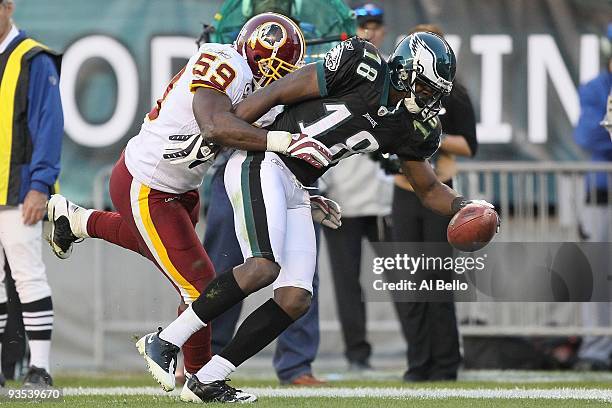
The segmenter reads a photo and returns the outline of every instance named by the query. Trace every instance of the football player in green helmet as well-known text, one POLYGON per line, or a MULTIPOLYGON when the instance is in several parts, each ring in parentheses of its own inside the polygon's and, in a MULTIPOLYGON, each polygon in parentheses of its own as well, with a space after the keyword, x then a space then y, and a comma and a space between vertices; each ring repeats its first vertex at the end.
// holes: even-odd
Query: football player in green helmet
POLYGON ((312 283, 315 271, 317 250, 311 209, 313 205, 332 229, 340 226, 340 208, 329 203, 311 200, 308 190, 332 165, 350 156, 378 151, 397 155, 402 162, 402 169, 422 203, 433 211, 450 217, 470 203, 492 208, 490 203, 469 200, 439 181, 427 159, 438 149, 442 130, 436 115, 441 97, 451 91, 455 72, 455 58, 449 46, 442 38, 430 33, 415 33, 403 40, 392 56, 393 68, 389 67, 373 44, 356 37, 343 41, 327 53, 324 60, 308 65, 258 90, 237 105, 234 112, 236 118, 252 124, 276 105, 285 105, 284 109, 266 129, 260 129, 262 136, 269 132, 286 132, 309 135, 332 153, 330 164, 316 168, 300 159, 269 152, 234 151, 226 165, 224 183, 233 208, 236 235, 243 253, 244 263, 216 277, 185 312, 159 334, 177 349, 196 331, 251 294, 269 285, 274 288, 274 295, 246 318, 228 345, 195 375, 204 384, 214 384, 223 381, 243 363, 263 349, 309 309, 313 291, 312 283))
POLYGON ((429 32, 418 32, 408 36, 400 42, 390 57, 388 62, 392 86, 399 91, 409 92, 410 96, 403 100, 409 112, 421 115, 425 122, 437 114, 441 107, 440 102, 443 96, 450 94, 456 70, 456 59, 453 51, 446 41, 436 34, 429 32))

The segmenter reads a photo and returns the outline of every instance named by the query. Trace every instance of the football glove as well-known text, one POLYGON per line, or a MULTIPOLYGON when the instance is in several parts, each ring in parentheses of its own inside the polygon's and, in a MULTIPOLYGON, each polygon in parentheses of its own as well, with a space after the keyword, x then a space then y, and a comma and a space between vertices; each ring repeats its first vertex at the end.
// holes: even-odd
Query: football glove
POLYGON ((170 163, 176 165, 178 164, 189 163, 189 168, 191 169, 212 159, 219 147, 206 141, 201 134, 194 134, 192 135, 174 135, 169 137, 169 140, 174 142, 165 145, 164 150, 163 158, 170 161, 170 163))
POLYGON ((314 221, 332 229, 338 229, 341 225, 341 209, 338 203, 319 195, 313 195, 310 197, 312 217, 314 221))
POLYGON ((376 151, 369 154, 370 157, 373 161, 378 162, 385 174, 390 175, 402 174, 402 162, 396 154, 392 154, 382 153, 380 151, 376 151))
POLYGON ((277 152, 288 156, 297 158, 305 161, 312 166, 318 169, 328 166, 332 159, 331 151, 321 142, 302 133, 292 134, 288 132, 280 131, 269 131, 267 135, 267 151, 277 152))

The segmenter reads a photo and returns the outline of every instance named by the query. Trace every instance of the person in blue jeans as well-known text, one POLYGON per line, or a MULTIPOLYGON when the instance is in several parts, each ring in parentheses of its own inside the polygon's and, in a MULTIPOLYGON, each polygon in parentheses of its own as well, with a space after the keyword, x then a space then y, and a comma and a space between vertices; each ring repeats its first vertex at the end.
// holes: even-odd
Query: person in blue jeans
MULTIPOLYGON (((277 341, 273 364, 281 384, 310 385, 319 385, 324 382, 313 376, 311 365, 317 354, 319 343, 318 288, 319 281, 317 268, 313 282, 313 299, 309 311, 281 334, 277 341)), ((224 176, 225 166, 231 152, 223 152, 216 160, 210 171, 212 178, 210 182, 206 219, 206 230, 203 244, 217 272, 222 271, 230 271, 235 267, 243 263, 243 256, 234 230, 233 210, 224 185, 224 176)), ((212 351, 215 355, 226 346, 232 338, 240 315, 242 304, 238 304, 212 321, 212 351)), ((314 223, 318 246, 319 238, 319 224, 314 223)))

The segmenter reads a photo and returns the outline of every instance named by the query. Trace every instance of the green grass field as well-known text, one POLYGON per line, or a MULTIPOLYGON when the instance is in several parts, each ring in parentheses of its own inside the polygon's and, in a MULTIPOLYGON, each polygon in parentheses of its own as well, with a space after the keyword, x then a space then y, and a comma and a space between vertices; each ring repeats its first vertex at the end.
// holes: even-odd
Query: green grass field
MULTIPOLYGON (((356 407, 370 408, 375 407, 402 407, 433 408, 460 407, 552 407, 556 408, 608 406, 612 403, 612 384, 609 376, 599 377, 595 375, 583 374, 542 376, 532 373, 524 376, 527 381, 513 381, 523 377, 519 372, 509 376, 510 381, 503 381, 503 372, 493 372, 490 380, 470 379, 453 382, 407 384, 387 379, 355 379, 339 381, 330 381, 328 386, 315 388, 280 387, 274 379, 261 379, 255 380, 238 376, 231 384, 240 388, 252 390, 261 397, 255 407, 329 407, 333 408, 356 407)), ((56 386, 65 390, 64 402, 37 403, 36 406, 98 407, 102 406, 147 407, 185 406, 177 397, 178 390, 171 394, 164 394, 149 376, 118 373, 101 375, 57 375, 55 379, 56 386)), ((24 407, 23 403, 4 400, 0 405, 8 407, 24 407)), ((19 383, 9 382, 8 387, 17 387, 19 383)))
MULTIPOLYGON (((491 408, 519 407, 523 408, 538 407, 547 407, 564 408, 609 406, 609 403, 594 401, 565 400, 561 401, 540 399, 522 400, 480 400, 455 398, 440 400, 414 400, 355 398, 293 398, 284 400, 268 398, 262 398, 254 405, 259 408, 276 407, 316 408, 325 407, 351 408, 394 407, 443 408, 484 407, 491 408)), ((187 405, 173 397, 146 397, 140 396, 118 397, 98 397, 80 397, 66 398, 62 406, 79 407, 119 406, 126 407, 153 407, 182 406, 187 405)), ((58 407, 57 403, 44 403, 35 405, 39 407, 58 407)), ((24 407, 23 403, 1 404, 7 406, 24 407)), ((223 404, 208 404, 212 406, 226 406, 223 404)))

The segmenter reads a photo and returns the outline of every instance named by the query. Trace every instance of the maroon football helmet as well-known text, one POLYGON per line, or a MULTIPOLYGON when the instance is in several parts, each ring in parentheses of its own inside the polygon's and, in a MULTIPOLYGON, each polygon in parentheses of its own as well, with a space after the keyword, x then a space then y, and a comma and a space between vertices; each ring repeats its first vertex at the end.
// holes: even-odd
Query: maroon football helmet
POLYGON ((237 50, 248 62, 254 77, 254 81, 257 86, 262 87, 302 66, 305 53, 305 42, 304 37, 298 25, 289 18, 280 14, 268 12, 257 15, 246 22, 238 35, 235 44, 237 50))

